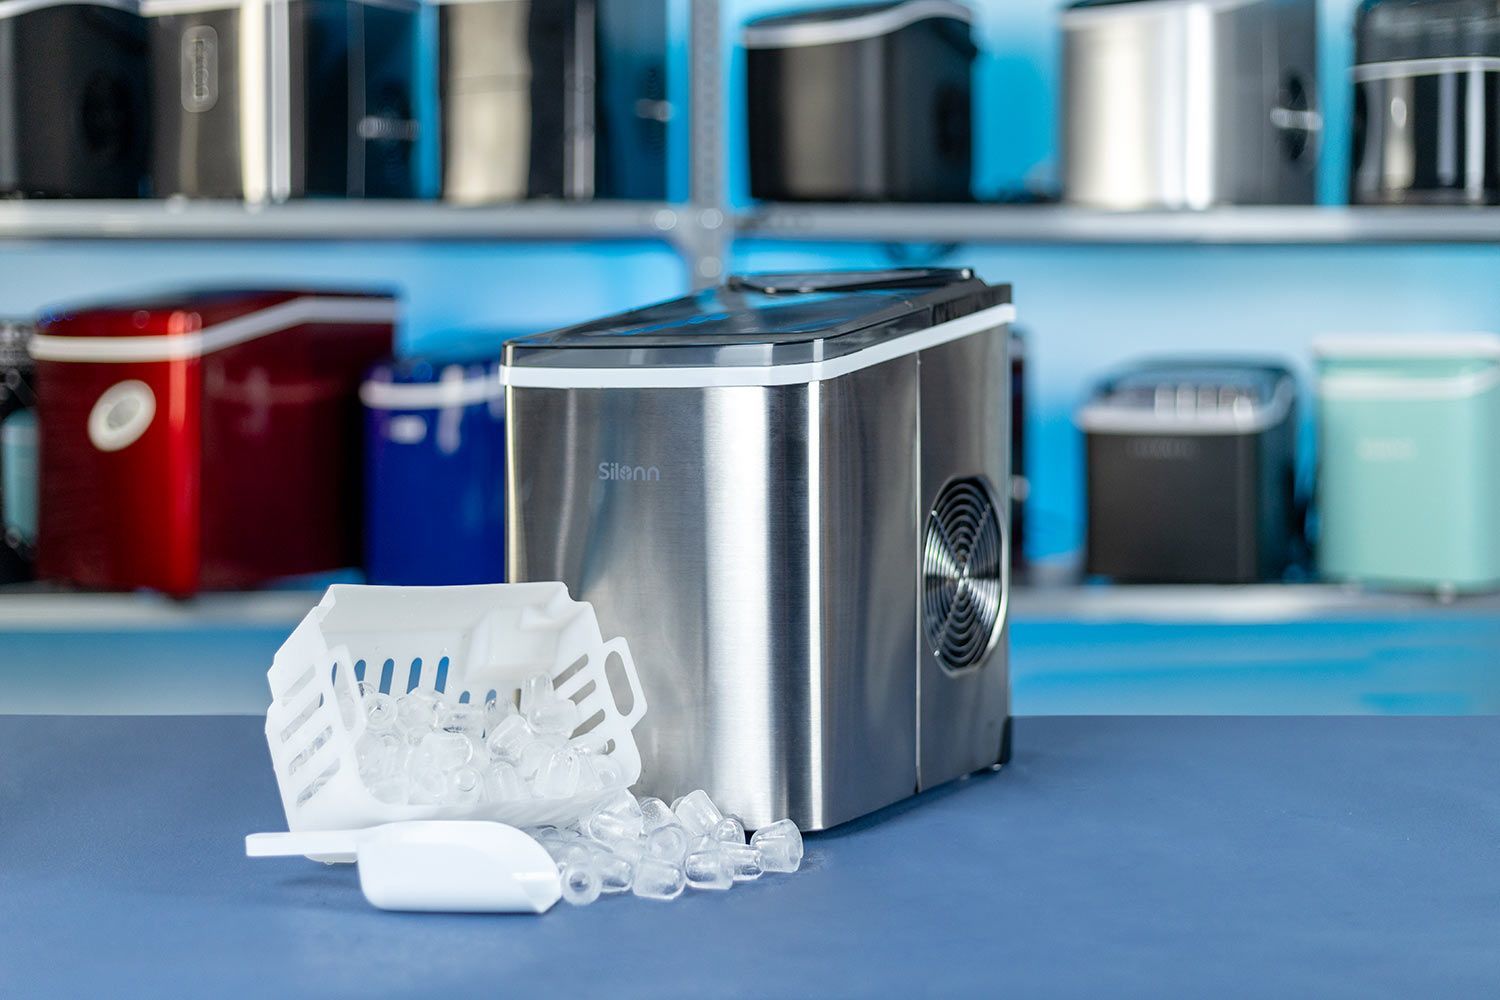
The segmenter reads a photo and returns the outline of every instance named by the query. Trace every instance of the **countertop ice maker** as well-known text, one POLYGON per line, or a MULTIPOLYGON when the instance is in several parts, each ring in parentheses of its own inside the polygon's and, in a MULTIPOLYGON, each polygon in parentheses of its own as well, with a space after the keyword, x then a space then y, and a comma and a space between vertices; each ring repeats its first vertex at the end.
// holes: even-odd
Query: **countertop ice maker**
POLYGON ((1010 290, 960 270, 903 270, 736 276, 720 287, 568 329, 512 341, 506 346, 508 579, 566 581, 574 598, 592 602, 606 631, 627 637, 651 708, 636 734, 645 764, 640 791, 669 798, 701 787, 753 829, 788 815, 806 830, 830 827, 1009 758, 1009 695, 1006 629, 1010 290))

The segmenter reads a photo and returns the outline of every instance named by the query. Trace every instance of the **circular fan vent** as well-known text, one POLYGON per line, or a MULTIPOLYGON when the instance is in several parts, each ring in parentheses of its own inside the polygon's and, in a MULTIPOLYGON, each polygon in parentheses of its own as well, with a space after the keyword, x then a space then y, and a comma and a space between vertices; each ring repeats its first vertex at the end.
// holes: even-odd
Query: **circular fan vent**
POLYGON ((992 492, 983 479, 970 478, 951 481, 941 492, 927 519, 923 559, 923 608, 926 637, 942 663, 959 670, 977 663, 986 654, 1001 618, 1006 597, 1007 539, 992 492))

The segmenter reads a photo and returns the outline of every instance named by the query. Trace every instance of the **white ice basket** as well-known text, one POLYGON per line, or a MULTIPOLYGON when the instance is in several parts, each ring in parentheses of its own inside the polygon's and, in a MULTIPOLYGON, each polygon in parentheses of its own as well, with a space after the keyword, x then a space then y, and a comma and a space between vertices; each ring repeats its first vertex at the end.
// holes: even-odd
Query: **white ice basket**
POLYGON ((591 604, 572 600, 562 582, 441 587, 332 586, 278 650, 268 675, 273 700, 267 712, 266 734, 290 831, 354 829, 402 819, 485 818, 521 826, 571 823, 585 814, 599 796, 595 792, 566 799, 534 799, 478 806, 396 805, 380 802, 366 788, 358 772, 355 749, 367 722, 359 706, 358 680, 369 680, 395 696, 416 688, 442 693, 447 700, 481 703, 493 697, 514 699, 525 679, 544 672, 552 677, 556 693, 577 703, 582 721, 574 735, 588 733, 605 739, 607 751, 631 785, 640 777, 641 760, 631 731, 647 710, 633 660, 623 637, 604 642, 591 604))

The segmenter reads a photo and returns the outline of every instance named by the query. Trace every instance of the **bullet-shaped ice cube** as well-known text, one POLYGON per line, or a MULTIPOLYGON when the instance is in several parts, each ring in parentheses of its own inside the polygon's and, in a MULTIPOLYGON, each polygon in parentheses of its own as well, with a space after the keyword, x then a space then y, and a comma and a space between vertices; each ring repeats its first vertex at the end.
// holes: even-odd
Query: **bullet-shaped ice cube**
POLYGON ((397 699, 397 725, 407 740, 414 745, 418 743, 434 728, 441 705, 441 699, 431 692, 418 689, 408 692, 397 699))
POLYGON ((719 850, 728 864, 733 880, 737 882, 758 879, 764 870, 760 853, 758 849, 747 844, 733 844, 720 842, 719 850))
POLYGON ((571 904, 577 906, 589 905, 598 899, 602 888, 599 875, 590 862, 568 864, 561 872, 562 898, 571 904))
POLYGON ((576 704, 570 700, 557 697, 554 697, 536 702, 525 714, 527 720, 535 731, 544 735, 566 737, 570 736, 581 720, 579 710, 576 704))
POLYGON ((359 686, 362 707, 366 717, 368 728, 376 730, 389 730, 395 727, 397 719, 397 702, 391 695, 381 692, 379 686, 367 681, 362 681, 359 686))
POLYGON ((680 825, 670 824, 656 828, 646 836, 646 853, 650 856, 669 861, 675 864, 681 864, 686 856, 689 845, 689 835, 680 825))
POLYGON ((485 717, 483 707, 470 703, 446 704, 438 711, 437 727, 443 731, 463 735, 477 744, 483 740, 485 729, 485 717))
POLYGON ((470 763, 474 756, 474 747, 470 740, 462 734, 438 730, 430 732, 424 736, 417 746, 416 754, 430 761, 443 771, 450 771, 470 763))
POLYGON ((659 798, 650 797, 639 800, 639 805, 643 820, 643 831, 648 833, 664 825, 678 823, 676 816, 665 802, 659 798))
POLYGON ((522 715, 528 715, 536 705, 556 697, 549 675, 543 673, 530 676, 522 682, 520 697, 520 711, 522 715))
POLYGON ((601 889, 605 894, 621 893, 630 890, 633 881, 634 867, 632 862, 609 851, 601 848, 593 853, 593 864, 600 877, 601 889))
POLYGON ((690 834, 697 836, 710 833, 723 817, 722 813, 704 790, 699 789, 689 793, 678 800, 673 809, 678 821, 690 834))
POLYGON ((530 797, 526 784, 512 765, 504 761, 492 761, 485 771, 485 784, 486 798, 493 803, 524 800, 530 797))
POLYGON ((640 838, 642 831, 642 815, 640 807, 634 796, 624 789, 619 789, 599 801, 580 824, 581 832, 586 836, 606 846, 612 846, 615 842, 626 841, 633 842, 640 838))
POLYGON ((733 884, 733 875, 728 862, 717 841, 700 841, 687 855, 684 865, 684 872, 688 886, 695 889, 716 890, 728 890, 733 884))
POLYGON ((635 895, 645 898, 661 900, 672 900, 681 895, 686 886, 686 877, 682 868, 669 862, 648 856, 641 859, 635 870, 632 890, 635 895))
POLYGON ((518 772, 524 779, 534 782, 543 767, 549 762, 556 750, 551 744, 539 740, 535 740, 522 748, 515 765, 518 772))
POLYGON ((742 844, 746 843, 746 831, 742 822, 737 816, 726 816, 714 826, 708 835, 714 840, 727 843, 742 844))
POLYGON ((577 792, 581 771, 581 762, 576 752, 566 747, 551 754, 549 758, 539 769, 533 784, 533 791, 537 798, 558 799, 570 798, 577 792))
POLYGON ((795 823, 789 819, 782 819, 755 832, 751 839, 751 845, 760 851, 762 867, 765 871, 790 873, 798 870, 802 861, 804 850, 802 836, 795 823))
POLYGON ((522 750, 536 738, 528 723, 520 715, 510 715, 503 718, 489 731, 486 741, 486 745, 492 760, 502 760, 514 764, 519 760, 522 750))
POLYGON ((479 804, 484 794, 484 776, 476 767, 466 764, 448 773, 448 784, 445 797, 446 804, 471 807, 479 804))

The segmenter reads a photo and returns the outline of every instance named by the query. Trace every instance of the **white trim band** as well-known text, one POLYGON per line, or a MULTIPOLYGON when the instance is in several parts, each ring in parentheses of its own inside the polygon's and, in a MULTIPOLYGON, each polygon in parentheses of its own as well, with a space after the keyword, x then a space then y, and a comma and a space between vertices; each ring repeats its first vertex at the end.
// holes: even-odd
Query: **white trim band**
POLYGON ((365 381, 360 388, 360 399, 367 408, 384 410, 399 410, 440 409, 473 405, 503 398, 504 388, 497 374, 480 378, 443 379, 433 383, 400 383, 365 381))
POLYGON ((740 386, 761 387, 801 384, 825 381, 1013 322, 1017 313, 1013 305, 1006 302, 916 333, 897 337, 836 358, 784 365, 736 366, 585 368, 502 365, 501 380, 506 387, 579 389, 586 388, 695 388, 740 386))
POLYGON ((1500 365, 1493 365, 1480 371, 1445 377, 1408 377, 1368 373, 1329 373, 1319 377, 1318 392, 1321 399, 1331 400, 1416 401, 1456 400, 1474 397, 1500 386, 1500 365))
POLYGON ((1312 345, 1313 354, 1319 358, 1353 361, 1398 359, 1415 360, 1425 359, 1448 360, 1500 360, 1500 335, 1477 332, 1427 335, 1369 335, 1349 334, 1327 335, 1316 338, 1312 345))
POLYGON ((187 334, 131 337, 77 337, 37 335, 30 342, 30 354, 39 361, 118 363, 171 361, 195 358, 306 323, 351 323, 362 324, 395 323, 399 310, 398 302, 388 298, 351 298, 306 296, 294 299, 187 334))
POLYGON ((935 18, 959 20, 972 25, 975 13, 967 7, 951 0, 910 0, 901 5, 850 18, 767 25, 748 25, 742 31, 742 45, 748 49, 788 48, 856 42, 889 34, 920 20, 935 18))
POLYGON ((1362 64, 1352 67, 1350 71, 1351 80, 1361 82, 1428 75, 1469 73, 1474 71, 1489 72, 1500 71, 1500 57, 1470 56, 1456 56, 1395 60, 1362 64))

